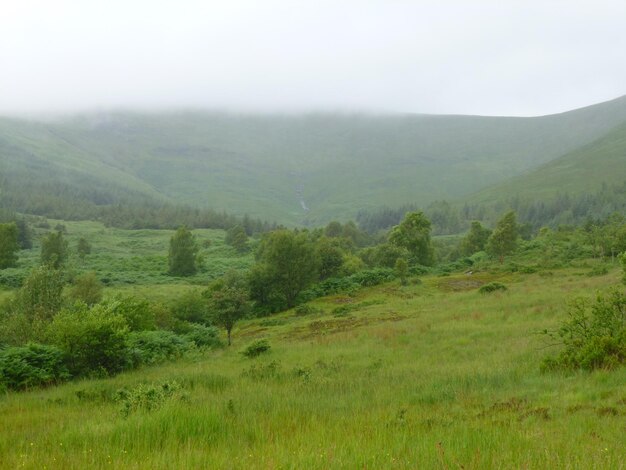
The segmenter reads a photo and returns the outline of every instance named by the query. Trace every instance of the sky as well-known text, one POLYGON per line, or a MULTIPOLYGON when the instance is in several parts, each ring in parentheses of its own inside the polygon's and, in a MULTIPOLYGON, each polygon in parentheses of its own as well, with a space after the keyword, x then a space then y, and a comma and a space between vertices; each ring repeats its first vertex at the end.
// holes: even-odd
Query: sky
POLYGON ((51 113, 117 109, 160 110, 179 108, 203 108, 250 112, 351 111, 502 115, 539 115, 556 113, 626 95, 626 1, 590 0, 407 1, 395 0, 262 0, 251 1, 229 0, 0 0, 0 114, 51 113))

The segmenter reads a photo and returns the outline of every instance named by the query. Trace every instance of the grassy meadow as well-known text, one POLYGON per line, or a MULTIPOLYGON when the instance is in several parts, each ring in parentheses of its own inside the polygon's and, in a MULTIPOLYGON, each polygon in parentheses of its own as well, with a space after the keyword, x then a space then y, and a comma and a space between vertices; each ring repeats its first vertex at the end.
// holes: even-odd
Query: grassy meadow
MULTIPOLYGON (((50 228, 35 228, 33 249, 20 251, 19 256, 18 267, 2 270, 2 276, 18 283, 27 276, 30 270, 40 263, 40 238, 59 224, 64 225, 66 232, 63 237, 69 242, 70 258, 66 271, 71 275, 77 275, 84 272, 95 271, 105 287, 105 294, 125 293, 149 298, 153 300, 165 300, 195 286, 205 287, 209 280, 219 277, 230 269, 247 269, 253 262, 252 251, 242 254, 224 243, 225 232, 223 230, 197 229, 193 231, 200 249, 199 254, 205 260, 200 266, 197 274, 190 277, 178 278, 168 275, 168 251, 170 238, 174 234, 174 230, 128 230, 106 227, 98 222, 84 221, 78 222, 49 220, 50 228), (92 245, 91 254, 87 255, 83 263, 76 254, 76 245, 82 236, 92 245)), ((11 293, 0 290, 0 301, 11 293)))
MULTIPOLYGON (((201 468, 265 469, 388 468, 529 468, 617 469, 626 467, 626 370, 542 374, 539 369, 542 358, 555 352, 538 332, 555 327, 564 318, 567 302, 575 296, 590 295, 620 282, 617 267, 602 276, 587 277, 588 265, 549 272, 456 274, 444 277, 427 276, 404 287, 396 282, 362 290, 352 296, 329 296, 310 303, 312 313, 298 315, 295 311, 239 323, 233 334, 234 346, 215 352, 199 353, 176 362, 130 372, 108 379, 75 381, 58 387, 0 396, 0 467, 41 469, 128 468, 174 469, 201 468), (142 409, 124 415, 115 396, 119 389, 174 382, 181 388, 152 410, 142 409), (270 341, 270 351, 250 360, 240 353, 245 346, 261 337, 270 341), (505 292, 482 296, 476 287, 493 279, 505 283, 509 289, 505 292)), ((129 264, 136 248, 116 246, 107 256, 116 251, 129 264)), ((161 243, 156 236, 141 231, 142 246, 161 243)), ((104 262, 97 242, 90 263, 104 262)), ((214 250, 222 249, 213 233, 206 232, 214 250)), ((154 288, 155 296, 162 289, 174 288, 165 284, 154 288)))

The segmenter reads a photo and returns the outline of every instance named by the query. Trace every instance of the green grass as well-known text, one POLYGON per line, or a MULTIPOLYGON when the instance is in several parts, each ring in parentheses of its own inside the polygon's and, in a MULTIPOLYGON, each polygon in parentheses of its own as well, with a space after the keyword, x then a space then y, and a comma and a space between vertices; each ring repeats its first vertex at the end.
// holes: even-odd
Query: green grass
POLYGON ((529 118, 462 116, 326 114, 290 115, 236 115, 202 112, 148 114, 132 113, 93 114, 39 122, 0 118, 0 170, 6 178, 4 198, 18 205, 26 203, 15 194, 44 191, 46 202, 31 204, 32 212, 45 213, 48 200, 66 202, 66 208, 85 200, 143 197, 208 207, 290 224, 319 225, 333 219, 353 219, 360 209, 376 209, 384 205, 395 206, 411 202, 424 206, 435 200, 458 198, 530 170, 604 136, 626 120, 626 98, 622 98, 558 115, 529 118), (300 194, 310 212, 303 211, 300 194))
POLYGON ((518 196, 524 199, 529 199, 539 201, 546 201, 554 198, 559 194, 569 193, 573 195, 600 190, 603 184, 622 184, 626 179, 626 126, 620 126, 605 136, 591 143, 546 164, 524 175, 512 179, 504 184, 489 188, 474 195, 470 200, 474 202, 492 202, 518 196))
MULTIPOLYGON (((126 292, 138 294, 153 299, 165 299, 176 293, 194 286, 205 286, 211 280, 220 276, 230 269, 246 269, 253 263, 253 256, 251 251, 241 254, 224 243, 225 232, 221 230, 202 229, 192 230, 200 247, 200 253, 205 259, 204 265, 196 275, 183 278, 173 277, 167 274, 168 266, 167 258, 170 238, 174 232, 169 230, 126 230, 106 227, 98 222, 77 222, 48 220, 53 229, 60 222, 67 230, 65 237, 68 241, 71 255, 67 264, 68 271, 76 275, 82 272, 95 271, 98 277, 107 287, 106 292, 126 292), (84 263, 76 256, 77 242, 83 236, 92 246, 92 253, 87 256, 84 263)), ((26 277, 31 269, 39 264, 40 241, 48 229, 35 229, 33 249, 19 251, 18 267, 3 270, 3 276, 26 277)), ((9 294, 4 293, 0 290, 0 296, 9 294)))
POLYGON ((541 358, 550 353, 538 331, 556 326, 563 317, 567 300, 618 284, 619 273, 616 267, 603 276, 588 277, 578 268, 555 270, 553 275, 478 272, 469 284, 467 274, 424 278, 422 284, 403 287, 393 283, 360 291, 355 297, 337 296, 316 300, 312 305, 321 312, 299 317, 291 311, 269 318, 243 321, 233 333, 234 345, 226 350, 198 355, 163 366, 144 369, 109 379, 80 381, 45 390, 8 394, 0 398, 0 467, 5 468, 243 468, 540 468, 625 468, 624 419, 626 412, 626 369, 570 374, 540 374, 541 358), (186 398, 171 400, 158 410, 122 416, 112 397, 118 388, 173 380, 181 384, 186 398), (272 351, 250 361, 239 352, 254 339, 268 338, 272 351), (486 296, 478 293, 475 285, 496 280, 507 284, 509 291, 486 296), (357 305, 348 314, 332 314, 336 306, 357 305))

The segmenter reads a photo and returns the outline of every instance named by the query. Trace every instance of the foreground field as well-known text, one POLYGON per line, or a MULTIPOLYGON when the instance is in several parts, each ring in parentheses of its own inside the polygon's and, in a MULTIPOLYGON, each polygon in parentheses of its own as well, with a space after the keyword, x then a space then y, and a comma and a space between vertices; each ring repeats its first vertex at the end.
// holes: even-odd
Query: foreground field
POLYGON ((538 331, 554 327, 563 316, 567 299, 575 295, 592 295, 595 291, 617 283, 618 271, 592 278, 573 268, 552 274, 510 275, 499 280, 509 285, 508 292, 483 296, 474 288, 487 274, 424 278, 424 283, 405 287, 389 284, 361 292, 355 297, 331 297, 311 304, 317 312, 301 317, 292 312, 242 323, 234 333, 235 345, 217 353, 199 353, 192 358, 107 379, 76 382, 54 388, 0 397, 0 468, 10 468, 418 468, 623 468, 625 464, 626 369, 567 375, 539 373, 540 360, 550 352, 538 331), (124 415, 115 397, 118 389, 172 382, 182 387, 153 411, 141 410, 124 415), (255 338, 267 338, 273 349, 255 359, 247 359, 238 352, 255 338))

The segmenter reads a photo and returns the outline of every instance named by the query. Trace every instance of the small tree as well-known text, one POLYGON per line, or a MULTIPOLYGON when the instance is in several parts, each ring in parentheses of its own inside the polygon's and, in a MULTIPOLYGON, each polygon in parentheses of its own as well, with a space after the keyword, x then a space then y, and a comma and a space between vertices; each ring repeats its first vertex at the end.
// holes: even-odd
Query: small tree
POLYGON ((95 272, 90 272, 77 277, 70 292, 70 296, 72 299, 81 301, 90 306, 99 303, 102 299, 103 286, 97 278, 95 272))
MULTIPOLYGON (((276 293, 282 298, 284 307, 291 308, 295 305, 297 297, 301 292, 318 279, 319 259, 314 246, 306 233, 297 233, 286 230, 277 230, 267 235, 263 240, 257 254, 261 266, 253 270, 253 277, 260 276, 269 291, 268 295, 276 299, 276 293)), ((254 278, 252 283, 256 285, 254 278)))
POLYGON ((473 254, 484 250, 492 231, 487 228, 483 227, 479 221, 473 221, 469 231, 466 236, 462 240, 460 246, 460 251, 463 256, 470 256, 473 254))
POLYGON ((492 234, 488 239, 487 248, 488 253, 499 259, 502 264, 505 256, 513 252, 517 246, 518 231, 515 212, 514 211, 510 211, 499 220, 492 234))
POLYGON ((84 262, 85 258, 88 254, 91 254, 91 245, 85 238, 81 237, 78 242, 77 247, 77 251, 78 255, 82 262, 84 262))
POLYGON ((389 236, 390 243, 399 247, 407 249, 417 262, 423 265, 432 265, 434 254, 430 236, 431 228, 431 223, 422 212, 408 212, 401 223, 393 228, 389 236))
POLYGON ((407 285, 408 269, 408 265, 407 261, 403 258, 397 258, 395 265, 395 272, 397 276, 400 280, 402 285, 405 286, 407 285))
POLYGON ((18 226, 14 223, 8 223, 6 224, 0 224, 0 269, 3 269, 16 266, 18 257, 17 253, 19 249, 18 238, 18 226))
POLYGON ((205 294, 208 299, 208 311, 214 323, 226 329, 229 347, 231 344, 231 333, 236 322, 245 317, 248 313, 250 309, 248 290, 245 278, 235 271, 230 271, 220 279, 211 284, 205 294))
POLYGON ((53 269, 60 269, 64 264, 67 258, 68 252, 68 243, 64 238, 62 231, 50 232, 42 241, 41 250, 41 260, 42 264, 50 265, 53 269))
POLYGON ((225 243, 231 246, 241 253, 247 250, 247 245, 248 237, 244 228, 240 225, 235 225, 226 231, 225 243))
POLYGON ((344 259, 344 254, 341 248, 335 243, 335 239, 325 237, 321 237, 317 242, 317 253, 320 261, 319 268, 320 279, 324 280, 330 277, 336 276, 339 272, 342 266, 344 259))
POLYGON ((168 259, 169 263, 169 274, 176 276, 189 276, 197 273, 196 260, 196 256, 198 249, 193 234, 185 226, 181 226, 170 239, 169 255, 168 259))
POLYGON ((49 320, 60 310, 62 303, 62 294, 64 283, 62 274, 58 271, 49 266, 44 265, 33 270, 16 296, 16 306, 18 311, 22 313, 31 321, 35 318, 45 320, 49 320))

